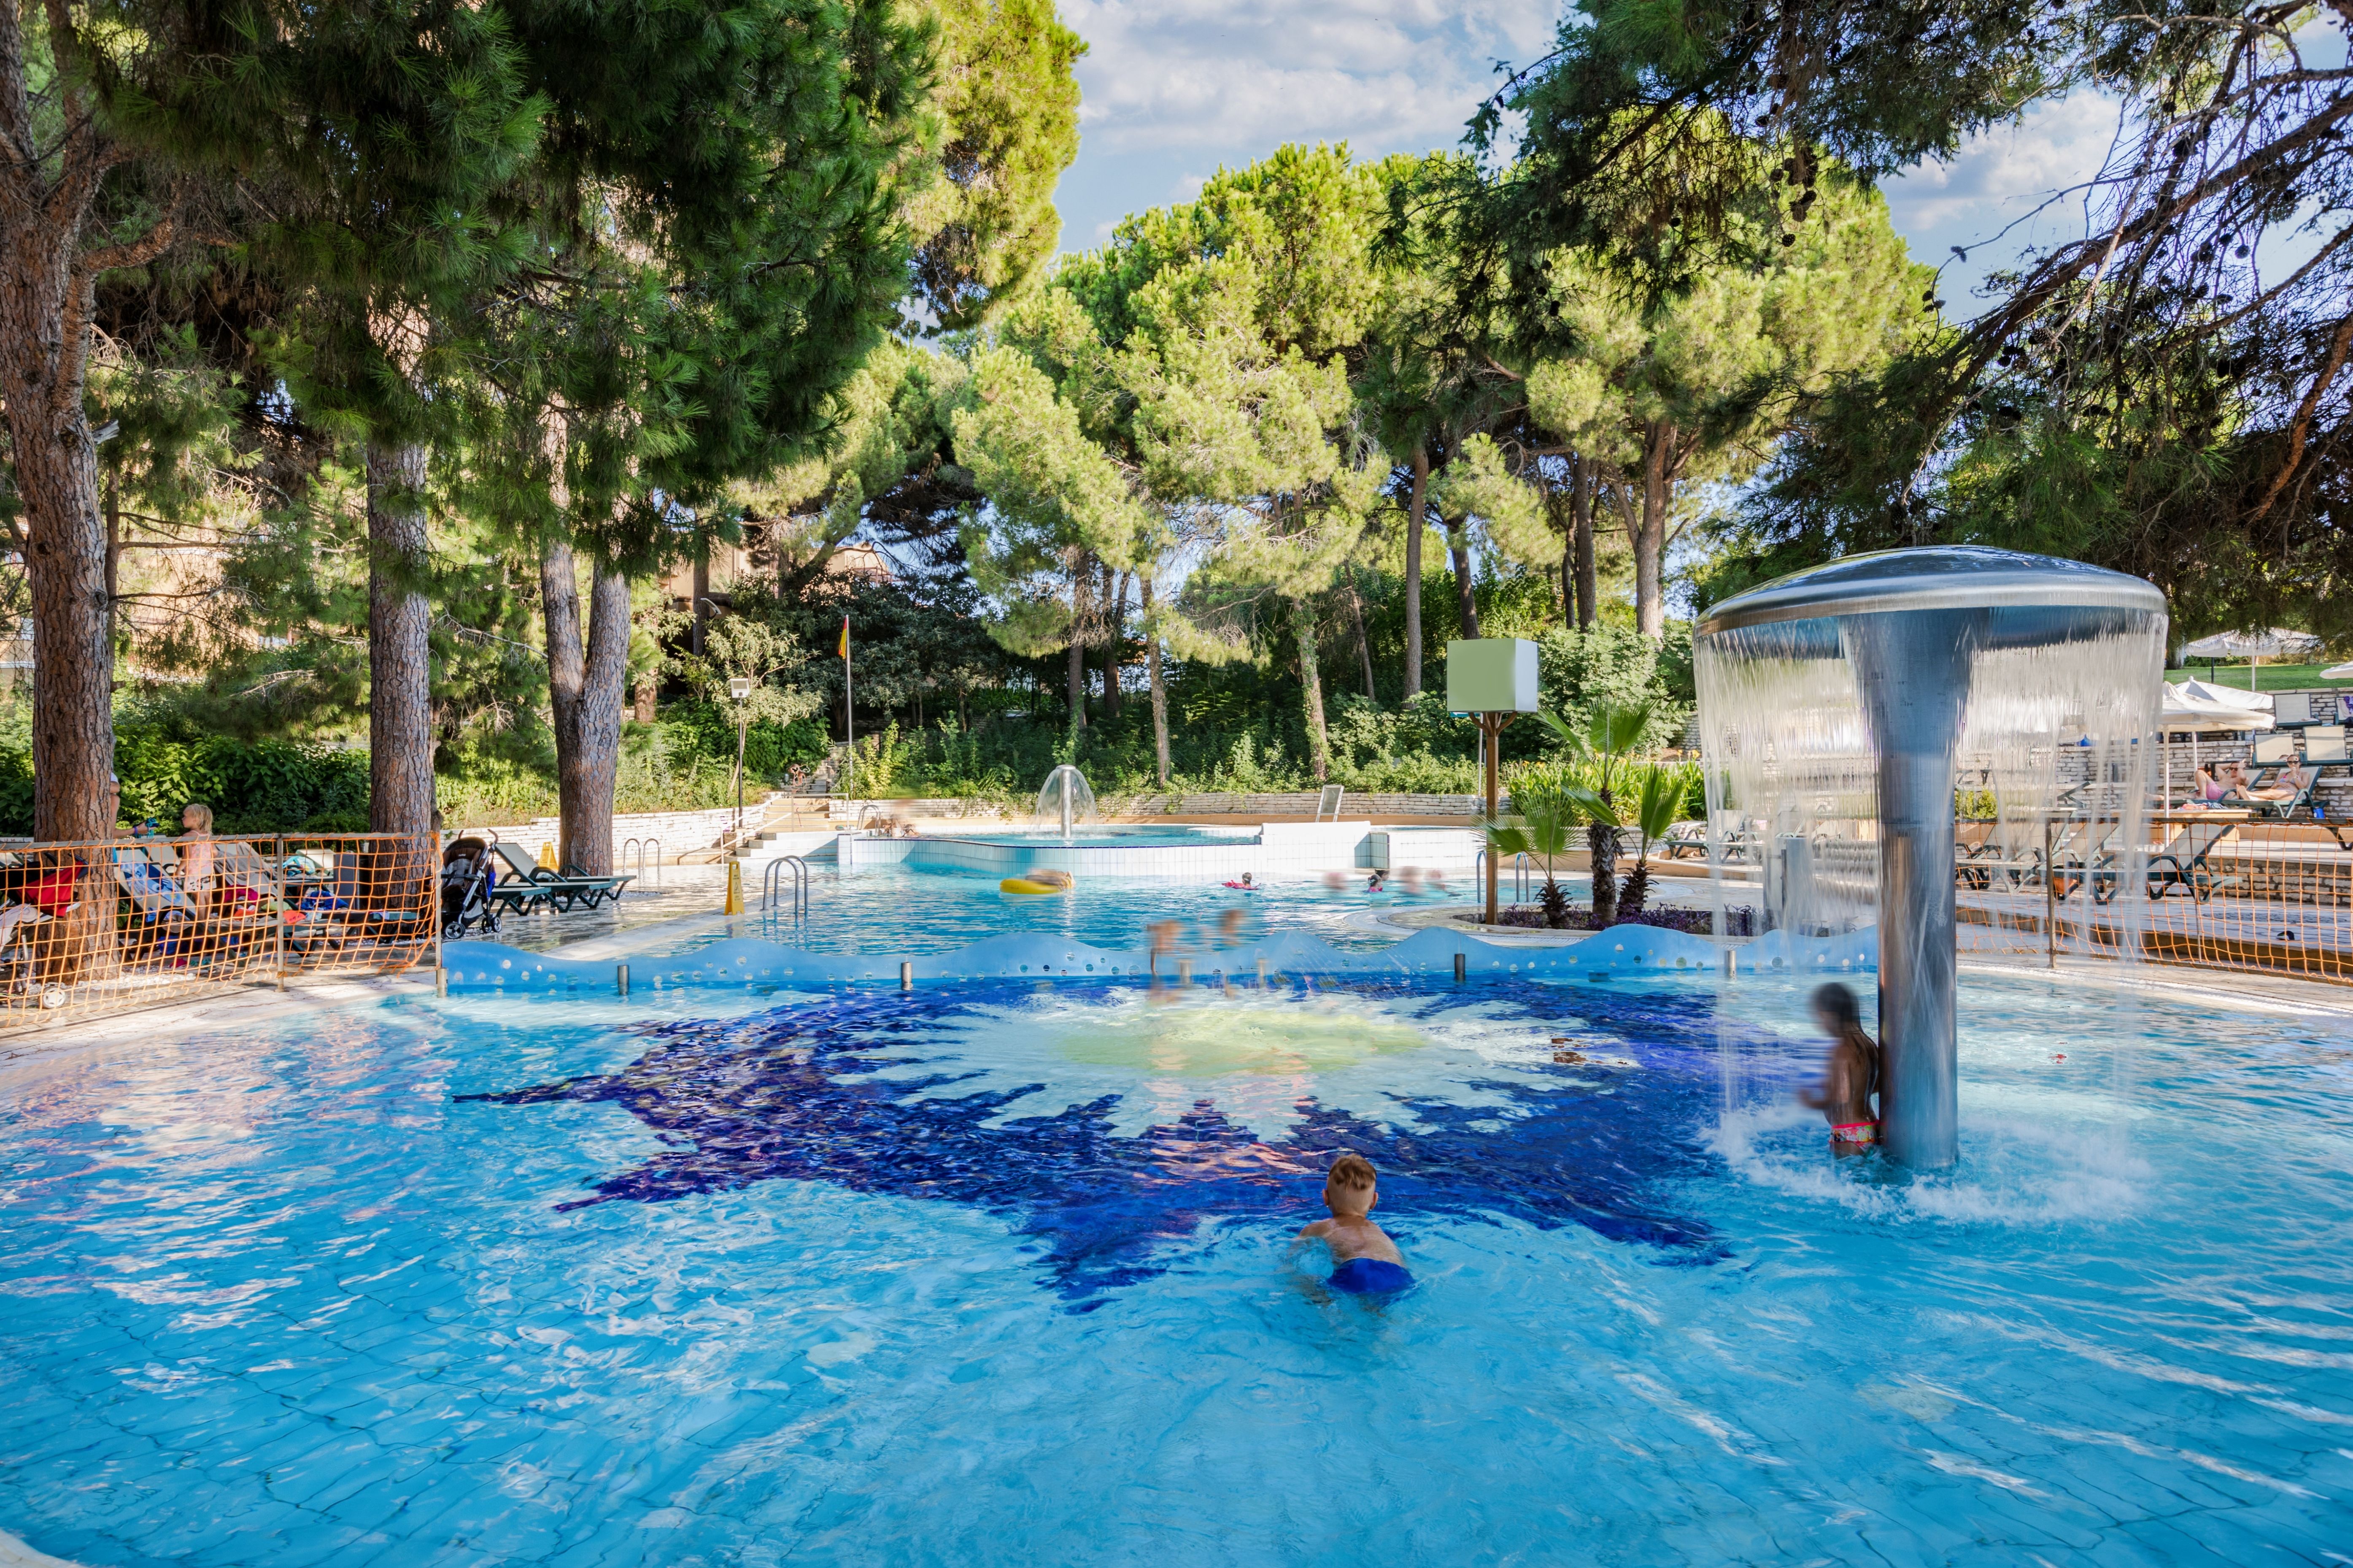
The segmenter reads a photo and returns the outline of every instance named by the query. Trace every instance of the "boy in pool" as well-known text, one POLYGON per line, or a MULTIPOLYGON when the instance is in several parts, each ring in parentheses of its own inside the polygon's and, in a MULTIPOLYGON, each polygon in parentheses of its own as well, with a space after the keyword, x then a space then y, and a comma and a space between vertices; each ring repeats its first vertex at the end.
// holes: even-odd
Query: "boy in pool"
POLYGON ((1393 1242, 1367 1215, 1377 1200, 1375 1168, 1363 1155, 1345 1151, 1335 1160, 1328 1173, 1323 1197, 1333 1217, 1307 1225, 1299 1234, 1300 1239, 1321 1239, 1330 1248, 1335 1266, 1327 1282, 1332 1289, 1356 1294, 1390 1294, 1409 1289, 1412 1281, 1393 1242))
POLYGON ((1799 1093, 1801 1103, 1822 1111, 1831 1127, 1833 1152, 1841 1158, 1859 1153, 1880 1142, 1882 1123, 1871 1102, 1879 1084, 1881 1047, 1862 1026, 1856 997, 1845 985, 1831 982, 1818 988, 1811 998, 1816 1025, 1834 1040, 1820 1084, 1799 1093))

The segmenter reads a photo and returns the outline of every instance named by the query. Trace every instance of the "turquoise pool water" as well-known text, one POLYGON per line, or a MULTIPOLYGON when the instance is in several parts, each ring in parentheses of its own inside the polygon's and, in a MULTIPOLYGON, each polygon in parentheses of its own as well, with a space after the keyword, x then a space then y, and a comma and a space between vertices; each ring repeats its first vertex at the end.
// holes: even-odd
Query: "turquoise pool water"
MULTIPOLYGON (((1037 934, 1109 947, 1142 947, 1148 924, 1175 921, 1180 943, 1198 953, 1276 931, 1300 931, 1343 947, 1381 945, 1398 940, 1398 930, 1372 927, 1362 917, 1471 903, 1479 894, 1467 874, 1411 895, 1399 890, 1368 894, 1364 872, 1342 878, 1337 887, 1320 876, 1270 879, 1250 891, 1226 887, 1221 879, 1081 879, 1069 894, 1046 897, 1003 894, 993 878, 905 866, 861 868, 845 877, 823 863, 811 868, 809 917, 805 922, 756 912, 760 883, 754 878, 747 894, 756 908, 741 931, 817 952, 944 952, 1004 932, 1037 934)), ((1563 878, 1577 898, 1584 896, 1586 877, 1563 878)), ((533 929, 520 921, 509 928, 517 934, 533 929)))
POLYGON ((1008 984, 592 1004, 454 998, 316 1016, 262 1035, 142 1041, 0 1068, 0 1527, 83 1563, 1432 1563, 1462 1562, 2227 1564, 2340 1561, 2353 1492, 2353 1048, 2331 1027, 2124 1004, 2108 989, 1973 981, 1962 994, 1964 1168, 1932 1181, 1834 1164, 1788 1089, 1813 1063, 1795 987, 1351 984, 1156 1002, 1126 988, 1008 984), (1366 1151, 1418 1288, 1385 1308, 1325 1297, 1288 1245, 1336 1147, 1366 1151))
POLYGON ((1222 828, 1171 824, 1075 824, 1071 837, 1065 840, 1058 826, 976 826, 971 831, 955 831, 944 824, 935 824, 923 835, 927 838, 952 838, 973 842, 1029 847, 1043 844, 1082 847, 1142 847, 1163 846, 1198 847, 1251 842, 1258 837, 1258 828, 1222 828))

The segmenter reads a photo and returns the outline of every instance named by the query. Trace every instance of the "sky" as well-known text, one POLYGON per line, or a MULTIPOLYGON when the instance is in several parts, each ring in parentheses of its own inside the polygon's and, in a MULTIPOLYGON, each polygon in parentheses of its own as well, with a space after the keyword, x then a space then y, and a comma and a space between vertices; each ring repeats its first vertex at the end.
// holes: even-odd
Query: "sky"
MULTIPOLYGON (((1080 153, 1057 187, 1066 251, 1094 247, 1127 213, 1188 199, 1218 167, 1244 165, 1286 142, 1345 142, 1362 158, 1455 146, 1476 106, 1500 84, 1496 61, 1523 66, 1542 57, 1553 39, 1559 0, 1061 0, 1061 16, 1091 47, 1078 68, 1082 96, 1080 153)), ((2046 243, 2083 230, 2081 198, 2034 210, 2052 195, 2099 169, 2116 130, 2115 104, 2094 94, 2037 108, 2023 122, 1975 139, 1949 163, 1919 168, 1884 186, 1894 224, 1917 260, 1941 266, 1948 314, 1966 318, 1980 307, 1973 292, 1987 272, 2014 258, 2024 242, 2046 243)))

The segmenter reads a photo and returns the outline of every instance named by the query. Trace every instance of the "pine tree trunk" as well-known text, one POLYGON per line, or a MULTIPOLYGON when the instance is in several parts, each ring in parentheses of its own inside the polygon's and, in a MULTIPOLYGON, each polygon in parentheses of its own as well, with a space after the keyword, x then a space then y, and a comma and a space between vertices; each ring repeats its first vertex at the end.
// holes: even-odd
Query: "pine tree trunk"
POLYGON ((617 779, 628 634, 628 596, 626 580, 600 566, 593 574, 585 645, 575 554, 569 543, 554 540, 543 546, 541 564, 543 601, 559 784, 559 859, 593 875, 607 875, 612 870, 614 797, 617 779))
POLYGON ((1293 606, 1312 774, 1319 785, 1329 777, 1329 746, 1318 663, 1314 619, 1309 605, 1304 601, 1293 601, 1293 606))
POLYGON ((1142 579, 1141 598, 1145 618, 1145 652, 1155 736, 1157 782, 1160 788, 1167 789, 1172 773, 1166 690, 1160 639, 1152 623, 1153 588, 1149 576, 1142 579))
POLYGON ((1087 573, 1083 565, 1072 574, 1071 626, 1067 675, 1067 698, 1070 710, 1070 727, 1074 731, 1086 727, 1086 681, 1084 617, 1084 584, 1087 573))
POLYGON ((1481 637, 1468 545, 1468 521, 1461 522, 1446 524, 1450 555, 1456 578, 1461 636, 1468 640, 1481 637))
POLYGON ((652 669, 639 673, 635 688, 634 717, 637 722, 647 724, 655 723, 657 717, 657 675, 652 669))
POLYGON ((1347 598, 1361 663, 1366 698, 1369 702, 1377 702, 1375 672, 1364 616, 1361 597, 1352 584, 1348 592, 1347 598))
POLYGON ((1105 651, 1103 664, 1104 695, 1104 716, 1107 723, 1115 726, 1120 716, 1121 696, 1118 669, 1123 637, 1127 583, 1124 574, 1109 574, 1110 584, 1105 621, 1105 651))
POLYGON ((1571 547, 1575 585, 1576 624, 1580 630, 1592 628, 1598 619, 1598 584, 1596 568, 1593 513, 1597 479, 1596 466, 1592 459, 1577 459, 1572 475, 1572 537, 1571 547))
POLYGON ((1412 477, 1405 542, 1404 595, 1405 628, 1404 678, 1401 698, 1408 700, 1420 692, 1422 684, 1423 637, 1421 605, 1422 551, 1430 468, 1427 449, 1418 443, 1411 456, 1412 477))
POLYGON ((10 225, 6 255, 0 257, 0 392, 11 434, 14 487, 22 505, 33 617, 33 736, 36 837, 48 841, 92 841, 108 837, 113 826, 107 788, 113 762, 111 610, 107 589, 107 538, 100 504, 96 453, 82 405, 86 339, 79 326, 68 323, 69 260, 75 240, 37 217, 22 231, 10 225))
POLYGON ((707 556, 699 556, 693 563, 691 584, 691 611, 690 649, 691 656, 700 658, 705 656, 709 595, 711 592, 710 570, 707 556))
POLYGON ((425 591, 427 562, 427 512, 423 497, 429 451, 425 444, 411 442, 387 446, 370 444, 365 453, 371 563, 369 616, 371 828, 378 832, 421 835, 429 832, 435 795, 430 697, 429 604, 425 591))
POLYGON ((1678 434, 1673 423, 1661 420, 1650 426, 1644 456, 1642 508, 1640 525, 1634 538, 1638 628, 1642 636, 1656 640, 1663 637, 1662 557, 1672 492, 1670 459, 1678 434))

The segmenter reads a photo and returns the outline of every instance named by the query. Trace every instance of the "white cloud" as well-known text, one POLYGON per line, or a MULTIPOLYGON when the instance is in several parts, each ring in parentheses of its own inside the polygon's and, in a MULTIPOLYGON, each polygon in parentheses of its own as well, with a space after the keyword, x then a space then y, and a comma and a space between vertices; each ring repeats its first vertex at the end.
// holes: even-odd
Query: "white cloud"
POLYGON ((1240 163, 1289 141, 1348 141, 1367 154, 1452 145, 1477 103, 1496 84, 1490 68, 1497 58, 1525 64, 1549 46, 1558 12, 1556 0, 1476 0, 1456 6, 1428 0, 1331 0, 1327 4, 1276 6, 1232 0, 1071 0, 1062 16, 1091 46, 1079 69, 1082 91, 1082 156, 1187 147, 1240 163))
POLYGON ((2087 226, 2085 183, 2096 176, 2110 156, 2117 129, 2118 103, 2104 94, 2087 92, 2035 107, 2018 124, 1995 128, 1969 140, 1950 162, 1923 165, 1884 184, 1893 224, 1906 238, 1914 258, 1944 268, 1942 289, 1957 316, 1973 313, 1964 302, 1989 271, 2014 264, 2021 251, 2082 237, 2087 226), (1966 258, 1953 255, 1955 246, 1968 252, 1966 258))

